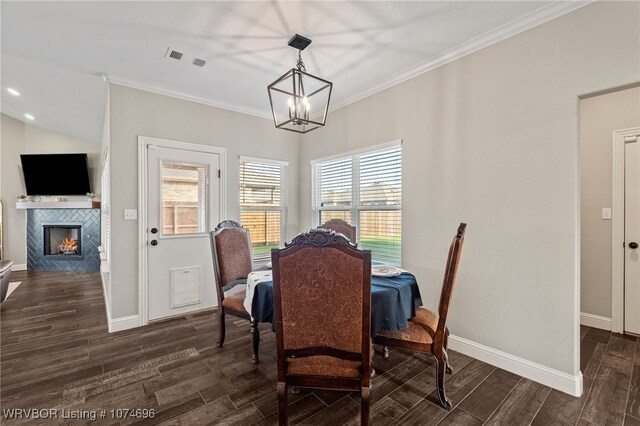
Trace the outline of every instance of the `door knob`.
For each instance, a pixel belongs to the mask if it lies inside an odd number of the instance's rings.
[[[638,243],[636,242],[630,242],[629,244],[629,248],[633,249],[637,249],[638,247]]]
[[[153,234],[157,234],[158,233],[158,229],[154,227],[154,228],[151,229],[151,233]]]
[[[153,246],[154,246],[158,245],[158,241],[156,240],[151,240],[150,244]]]

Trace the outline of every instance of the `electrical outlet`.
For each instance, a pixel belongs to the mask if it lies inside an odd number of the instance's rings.
[[[601,218],[604,220],[611,220],[612,217],[611,208],[602,208],[602,213]]]

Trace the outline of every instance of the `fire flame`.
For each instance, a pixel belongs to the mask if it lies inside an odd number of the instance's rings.
[[[59,246],[59,249],[63,252],[74,252],[78,250],[77,240],[69,238],[65,238]]]

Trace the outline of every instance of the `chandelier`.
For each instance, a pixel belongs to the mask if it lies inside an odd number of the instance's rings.
[[[296,67],[291,69],[268,86],[269,99],[275,127],[282,129],[301,133],[305,133],[325,125],[332,88],[331,82],[307,73],[302,57],[302,52],[312,41],[307,38],[297,34],[289,40],[288,45],[298,50],[298,58]]]

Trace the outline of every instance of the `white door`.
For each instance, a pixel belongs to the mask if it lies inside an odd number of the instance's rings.
[[[625,331],[640,335],[640,249],[638,245],[640,241],[640,137],[625,138],[625,213],[624,232],[625,236],[624,253],[624,271]]]
[[[147,145],[147,267],[148,320],[153,320],[217,306],[208,231],[219,222],[220,188],[219,181],[220,155],[216,153],[151,145]]]

